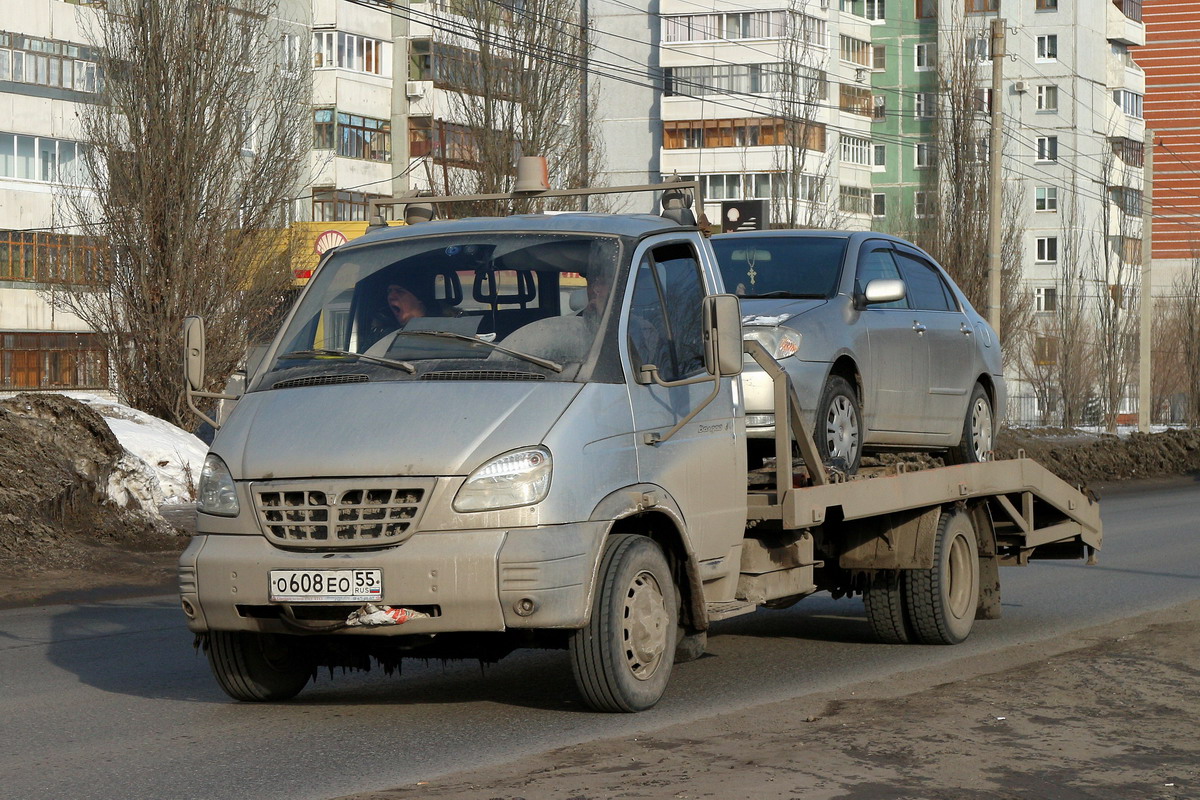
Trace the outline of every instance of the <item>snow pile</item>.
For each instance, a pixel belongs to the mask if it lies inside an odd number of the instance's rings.
[[[137,506],[149,510],[159,505],[189,503],[194,501],[195,489],[208,447],[199,438],[165,421],[127,406],[92,395],[75,394],[70,395],[99,414],[127,453],[117,461],[107,483],[107,493],[116,504],[123,507]]]

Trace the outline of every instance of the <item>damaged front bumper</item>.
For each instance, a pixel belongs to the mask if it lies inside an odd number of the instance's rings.
[[[325,552],[282,550],[258,535],[197,534],[179,560],[180,600],[191,630],[199,633],[211,630],[387,636],[452,632],[495,632],[511,629],[578,628],[587,622],[591,587],[607,525],[604,521],[515,529],[417,533],[401,545],[377,550]],[[383,595],[368,608],[362,602],[332,603],[271,602],[268,581],[272,570],[377,569],[382,571]]]

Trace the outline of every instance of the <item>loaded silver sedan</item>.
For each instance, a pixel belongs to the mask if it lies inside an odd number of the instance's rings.
[[[1007,399],[997,335],[940,266],[925,252],[900,238],[873,232],[779,230],[722,234],[711,238],[727,290],[742,298],[744,337],[758,340],[785,367],[811,424],[821,457],[853,473],[865,449],[938,450],[953,464],[990,459],[997,420]],[[748,359],[742,378],[749,435],[760,440],[770,440],[774,433],[771,379]]]

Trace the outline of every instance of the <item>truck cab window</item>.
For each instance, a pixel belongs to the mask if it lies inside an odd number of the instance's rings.
[[[704,292],[698,260],[689,245],[680,243],[659,247],[644,256],[636,271],[629,325],[629,342],[634,368],[638,369],[645,364],[653,364],[658,367],[660,378],[669,382],[693,376],[704,369],[701,311],[701,302]]]

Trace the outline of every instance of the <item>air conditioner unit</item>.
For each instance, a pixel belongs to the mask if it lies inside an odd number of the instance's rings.
[[[1015,92],[1019,93],[1023,93],[1028,91],[1029,87],[1028,82],[1023,80],[1019,80],[1014,82],[1013,87]]]
[[[422,81],[406,81],[406,96],[411,99],[424,97],[426,83]]]

